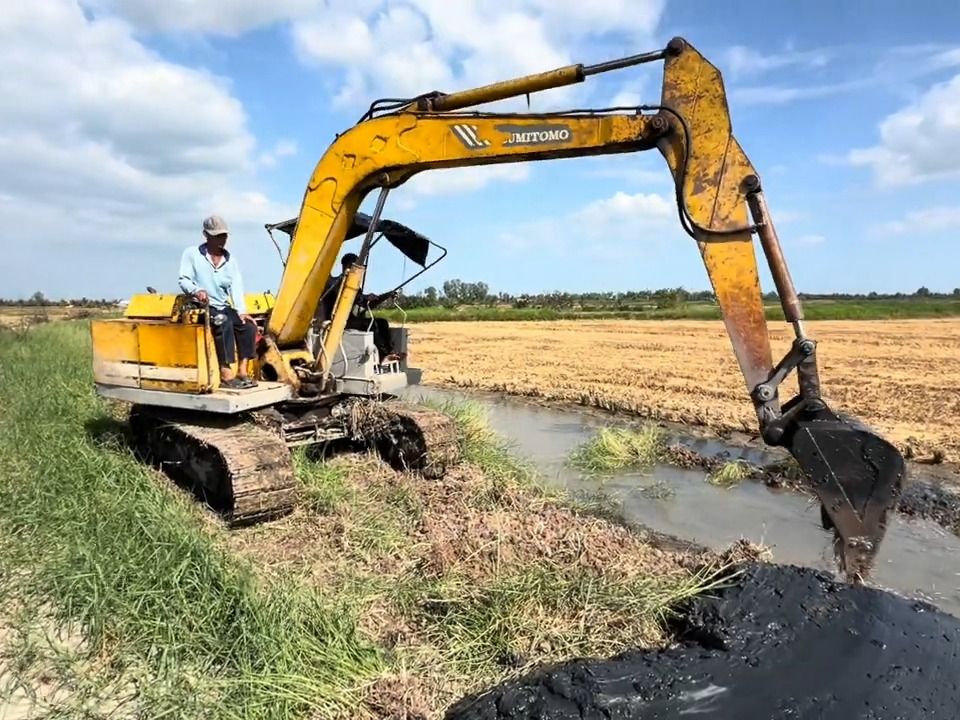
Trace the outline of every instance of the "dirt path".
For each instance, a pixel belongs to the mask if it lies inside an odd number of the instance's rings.
[[[756,431],[756,420],[723,324],[712,321],[610,321],[424,323],[412,326],[412,363],[424,369],[424,382],[447,386],[492,390],[638,413],[647,417],[729,430]],[[960,460],[960,319],[900,321],[825,321],[808,323],[808,332],[817,341],[824,397],[838,410],[856,415],[898,444],[907,455],[930,459],[938,454],[950,464]],[[787,351],[793,335],[783,323],[771,323],[771,339],[776,360]],[[796,393],[796,381],[791,377],[781,395]]]

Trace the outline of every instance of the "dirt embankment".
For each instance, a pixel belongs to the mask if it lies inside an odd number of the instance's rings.
[[[721,720],[785,717],[805,719],[955,719],[960,700],[960,621],[932,607],[875,590],[839,585],[817,571],[797,568],[751,564],[736,586],[693,600],[681,617],[672,624],[678,643],[665,651],[633,651],[608,659],[576,660],[544,668],[461,701],[447,712],[446,720],[498,720],[608,718],[639,720],[702,715]]]
[[[756,418],[722,323],[710,321],[577,321],[555,322],[510,322],[426,323],[413,326],[412,350],[416,365],[425,369],[425,382],[454,387],[484,389],[635,413],[649,418],[705,426],[720,431],[756,432]],[[818,354],[824,397],[835,409],[857,416],[892,440],[910,458],[960,464],[960,339],[960,319],[902,321],[821,321],[808,323],[808,333],[819,342]],[[775,362],[787,351],[793,335],[783,324],[771,323],[771,339]],[[785,397],[797,391],[793,376],[781,390]]]
[[[544,663],[587,654],[613,654],[631,647],[661,647],[669,638],[663,618],[674,604],[723,579],[722,569],[741,559],[762,557],[762,550],[745,542],[720,555],[621,525],[618,521],[573,508],[520,479],[517,470],[489,464],[485,471],[469,462],[452,470],[443,479],[430,481],[395,471],[374,458],[344,456],[321,465],[303,461],[297,469],[305,492],[300,508],[288,518],[224,536],[224,541],[267,577],[297,577],[322,590],[330,603],[357,621],[359,633],[392,658],[391,671],[371,684],[363,708],[377,717],[436,718],[463,694]]]

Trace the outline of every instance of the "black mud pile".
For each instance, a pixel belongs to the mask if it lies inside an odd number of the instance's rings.
[[[630,652],[608,660],[578,660],[545,668],[523,678],[462,701],[448,711],[447,720],[549,720],[678,718],[689,715],[733,720],[777,718],[822,719],[956,719],[960,714],[960,621],[927,605],[869,588],[841,585],[822,573],[808,569],[751,563],[736,586],[692,602],[674,628],[678,646],[658,652]]]

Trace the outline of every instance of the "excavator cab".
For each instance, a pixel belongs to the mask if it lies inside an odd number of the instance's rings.
[[[402,317],[399,327],[390,327],[386,318],[376,318],[375,311],[359,293],[352,309],[351,323],[343,332],[335,354],[330,360],[330,372],[336,380],[336,393],[355,396],[395,395],[409,385],[419,385],[423,370],[408,366],[409,331],[406,326],[404,309],[394,300],[394,307]],[[414,280],[444,259],[448,250],[423,234],[395,220],[383,219],[376,222],[370,215],[357,212],[345,236],[344,242],[371,234],[371,226],[375,226],[370,244],[371,249],[384,239],[419,269],[382,295],[386,297],[397,295]],[[321,312],[331,288],[328,282],[328,289],[321,297],[307,336],[307,346],[316,357],[323,353],[322,333],[331,320]],[[376,344],[375,325],[377,321],[383,322],[396,358],[384,358]],[[296,231],[297,217],[264,226],[279,251],[279,245],[272,234],[275,229],[292,239]],[[431,247],[440,252],[431,258]]]

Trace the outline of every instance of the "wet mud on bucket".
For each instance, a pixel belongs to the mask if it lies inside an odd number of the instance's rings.
[[[573,660],[546,668],[464,699],[449,709],[446,720],[554,720],[598,718],[647,720],[701,715],[716,719],[775,718],[862,720],[957,718],[960,706],[960,620],[929,605],[870,588],[840,584],[823,572],[790,566],[747,564],[734,585],[691,602],[672,625],[677,645],[661,651],[632,651],[610,659]]]

